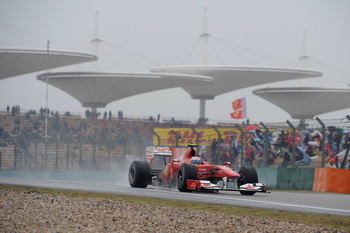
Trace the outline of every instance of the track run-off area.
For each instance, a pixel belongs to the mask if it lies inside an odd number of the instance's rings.
[[[346,194],[330,193],[297,192],[285,191],[278,191],[270,190],[272,193],[257,193],[252,196],[242,196],[239,192],[221,191],[218,193],[205,193],[199,192],[183,193],[175,189],[150,186],[144,189],[132,188],[125,182],[119,184],[111,183],[72,181],[45,179],[39,179],[11,177],[0,177],[0,184],[55,189],[71,190],[88,192],[107,193],[145,197],[149,197],[167,199],[186,201],[200,202],[238,206],[262,208],[289,211],[335,215],[344,216],[350,216],[350,195]]]

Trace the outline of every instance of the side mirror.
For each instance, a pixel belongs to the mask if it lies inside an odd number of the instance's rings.
[[[229,167],[230,167],[231,163],[232,162],[225,162],[224,164]]]

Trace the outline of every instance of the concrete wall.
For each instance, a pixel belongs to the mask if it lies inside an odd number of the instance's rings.
[[[267,184],[268,189],[273,190],[300,190],[311,191],[328,192],[345,193],[350,194],[350,170],[339,169],[333,168],[289,168],[278,167],[274,168],[256,168],[259,178],[259,182]]]

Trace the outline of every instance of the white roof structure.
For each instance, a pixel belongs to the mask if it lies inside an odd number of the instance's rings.
[[[55,50],[38,49],[20,48],[0,48],[0,80],[29,73],[71,65],[87,62],[97,61],[97,56],[93,54],[73,51]]]
[[[189,93],[193,99],[200,99],[200,118],[205,119],[205,100],[213,99],[218,95],[237,90],[258,85],[275,82],[308,78],[313,78],[323,76],[320,71],[306,69],[296,68],[272,67],[243,66],[223,65],[184,65],[182,66],[165,66],[152,68],[151,71],[155,73],[160,72],[184,74],[203,75],[213,77],[215,81],[213,84],[207,85],[186,86],[182,88]]]
[[[350,108],[350,88],[333,88],[311,87],[283,87],[279,88],[265,88],[254,90],[252,93],[274,104],[290,114],[293,119],[298,119],[303,120],[308,119],[312,119],[317,115],[334,111]]]
[[[92,72],[56,72],[58,73],[41,74],[37,76],[37,79],[46,82],[46,75],[48,83],[64,91],[75,98],[81,103],[83,107],[87,107],[91,108],[93,112],[96,112],[96,108],[106,107],[107,104],[123,98],[148,92],[170,88],[187,86],[192,85],[204,85],[213,83],[213,78],[205,76],[199,75],[152,73],[138,73],[122,72],[114,73]]]

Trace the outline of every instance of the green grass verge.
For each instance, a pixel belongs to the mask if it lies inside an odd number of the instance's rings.
[[[246,216],[258,218],[262,218],[288,222],[299,223],[315,226],[321,226],[329,228],[340,229],[350,231],[350,217],[319,214],[306,213],[264,209],[258,208],[243,207],[195,202],[171,200],[166,199],[142,197],[122,195],[115,194],[83,192],[77,191],[72,191],[49,189],[27,187],[7,185],[0,185],[0,189],[7,189],[26,192],[33,192],[46,193],[60,196],[75,197],[92,198],[104,200],[124,201],[124,202],[145,204],[159,206],[164,206],[178,208],[192,209],[202,211],[212,212],[238,216]]]

